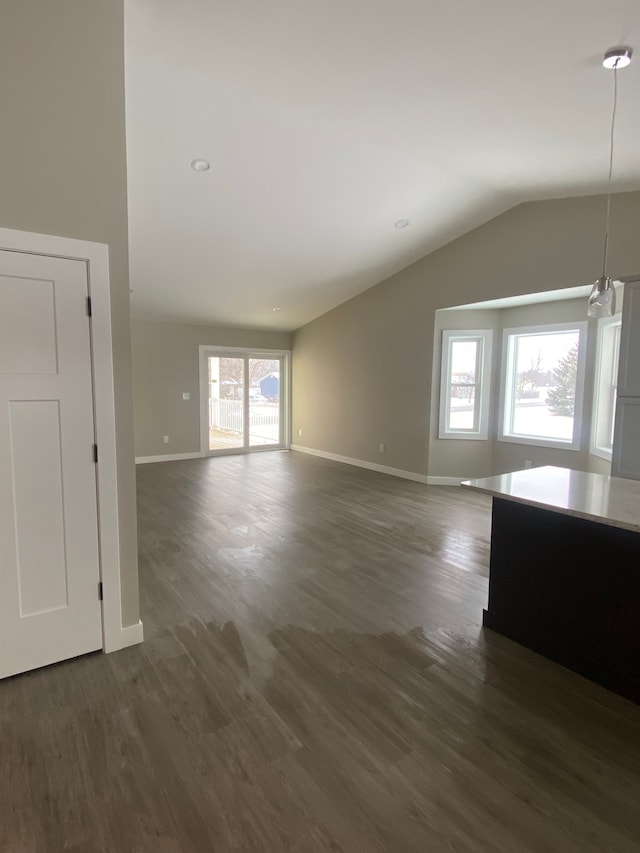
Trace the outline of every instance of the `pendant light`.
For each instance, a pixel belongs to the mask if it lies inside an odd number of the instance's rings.
[[[602,275],[594,284],[588,302],[588,318],[601,318],[610,317],[615,314],[615,292],[613,280],[607,275],[610,222],[612,184],[614,149],[614,136],[617,105],[618,70],[629,65],[632,58],[632,49],[628,47],[617,47],[607,51],[603,60],[603,67],[614,72],[614,89],[610,136],[610,149],[607,200],[606,212]]]

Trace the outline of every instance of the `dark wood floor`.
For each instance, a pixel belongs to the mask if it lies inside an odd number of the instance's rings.
[[[157,853],[328,851],[339,853],[478,851],[580,853],[640,850],[640,709],[480,627],[487,591],[490,499],[455,489],[421,485],[293,453],[271,453],[139,466],[141,599],[146,643],[115,654],[89,656],[0,683],[0,853],[88,852]]]

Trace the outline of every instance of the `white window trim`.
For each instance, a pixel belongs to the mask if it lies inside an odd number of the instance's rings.
[[[602,363],[604,336],[607,329],[613,327],[621,327],[622,318],[620,313],[611,318],[603,319],[598,321],[598,332],[596,365],[594,373],[595,378],[593,408],[592,425],[590,445],[590,454],[608,461],[612,460],[613,449],[597,445],[598,420],[598,414],[601,402],[600,398],[601,394],[602,379],[601,375],[602,371]]]
[[[443,330],[442,335],[438,438],[460,440],[488,440],[492,360],[493,331],[489,329],[469,330]],[[477,395],[478,407],[478,428],[474,430],[452,429],[448,428],[450,408],[450,399],[449,392],[451,359],[450,355],[452,342],[466,339],[479,339],[481,343],[481,352],[477,367],[478,373],[476,385],[479,391]]]
[[[500,403],[499,408],[498,441],[508,443],[531,445],[576,451],[580,450],[582,430],[587,338],[588,321],[578,321],[565,323],[509,328],[503,330],[502,353],[500,380]],[[513,335],[542,334],[560,333],[574,330],[579,330],[579,343],[573,435],[571,442],[524,435],[514,435],[505,433],[505,412],[507,404],[507,379],[510,374],[510,366],[509,337]]]
[[[595,445],[590,445],[590,455],[595,456],[607,461],[612,461],[612,450],[609,450],[606,448],[599,447]]]
[[[200,421],[201,445],[201,456],[233,455],[240,453],[250,453],[289,449],[291,445],[291,350],[221,346],[199,345]],[[208,412],[205,401],[209,400],[208,377],[208,365],[207,360],[209,356],[256,358],[268,359],[278,357],[282,357],[283,374],[281,381],[280,418],[281,428],[281,443],[272,445],[237,448],[213,451],[209,450]]]

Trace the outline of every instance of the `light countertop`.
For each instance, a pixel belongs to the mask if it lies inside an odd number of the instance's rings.
[[[631,480],[549,466],[545,466],[479,479],[470,480],[462,483],[462,487],[479,491],[501,498],[633,531],[640,532],[640,481]]]

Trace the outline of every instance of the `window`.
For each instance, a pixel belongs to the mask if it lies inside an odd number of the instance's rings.
[[[584,378],[586,322],[528,328],[505,330],[503,346],[503,383],[500,440],[578,449],[580,438],[580,419]]]
[[[491,330],[471,330],[467,331],[443,331],[440,403],[439,438],[487,439],[488,433],[488,423],[492,336]]]
[[[591,453],[606,459],[612,459],[613,437],[617,388],[618,361],[620,346],[621,322],[620,317],[600,322],[598,332],[598,350],[596,374],[594,415],[591,448]]]

